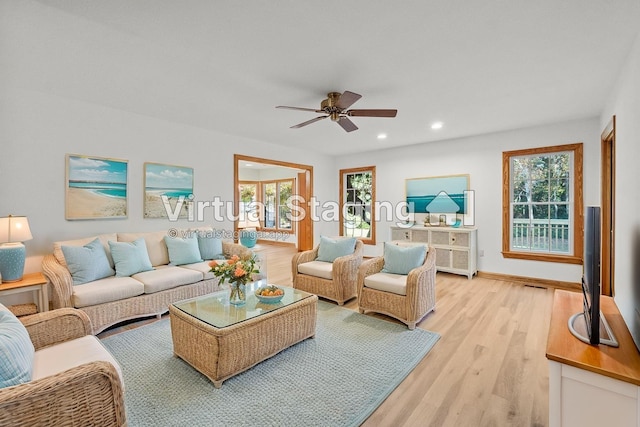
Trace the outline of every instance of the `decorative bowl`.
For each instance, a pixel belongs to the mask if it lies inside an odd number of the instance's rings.
[[[277,303],[281,301],[284,295],[284,291],[283,289],[273,285],[268,285],[259,288],[255,291],[255,295],[258,300],[263,303],[269,304],[273,304]],[[262,295],[263,291],[282,292],[278,295]]]

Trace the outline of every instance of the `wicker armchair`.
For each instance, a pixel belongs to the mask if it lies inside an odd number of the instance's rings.
[[[311,250],[300,252],[295,255],[292,260],[292,275],[293,287],[325,298],[336,302],[340,305],[357,296],[357,286],[358,268],[362,262],[363,256],[363,241],[357,240],[353,254],[337,258],[333,261],[331,269],[331,279],[300,273],[297,267],[301,264],[314,261],[318,255],[318,246]]]
[[[435,294],[435,283],[436,269],[435,265],[436,253],[435,248],[429,248],[423,265],[410,271],[406,278],[406,295],[369,288],[365,284],[365,279],[369,276],[380,272],[384,266],[384,257],[377,257],[366,260],[361,264],[358,274],[358,300],[360,313],[377,312],[395,318],[406,324],[410,330],[415,329],[416,324],[430,312],[435,310],[436,301]]]
[[[94,361],[55,374],[18,385],[0,389],[0,426],[125,426],[126,422],[123,389],[120,377],[116,369],[111,363],[103,361]],[[36,351],[67,341],[91,335],[92,331],[90,321],[86,314],[79,310],[68,308],[64,308],[24,317],[20,319],[27,329]]]

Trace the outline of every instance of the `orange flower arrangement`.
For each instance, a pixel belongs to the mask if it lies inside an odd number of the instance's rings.
[[[214,260],[209,262],[210,270],[216,277],[220,277],[220,285],[227,281],[230,283],[240,283],[245,284],[252,280],[252,275],[260,272],[256,267],[256,261],[255,256],[248,258],[241,258],[237,255],[233,255],[229,260],[219,261]]]

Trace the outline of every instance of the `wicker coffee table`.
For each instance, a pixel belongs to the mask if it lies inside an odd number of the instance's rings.
[[[282,287],[285,292],[282,302],[275,304],[266,304],[259,302],[253,293],[248,291],[246,304],[239,306],[229,305],[229,291],[218,292],[175,303],[169,306],[172,339],[175,354],[211,380],[216,388],[221,387],[223,381],[248,369],[262,361],[299,342],[315,335],[317,311],[317,296],[289,287]]]

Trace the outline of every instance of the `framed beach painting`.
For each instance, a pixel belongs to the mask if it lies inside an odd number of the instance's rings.
[[[173,220],[180,218],[189,218],[189,214],[193,207],[193,168],[165,164],[146,162],[144,165],[144,218],[168,218]]]
[[[469,191],[469,174],[459,175],[441,176],[406,179],[406,201],[409,207],[409,212],[415,214],[425,214],[429,216],[435,215],[437,219],[442,215],[449,215],[454,217],[461,216],[464,220],[465,226],[472,220],[473,210],[473,192]],[[429,223],[435,222],[429,219]]]
[[[128,161],[124,160],[82,155],[66,154],[66,161],[65,219],[69,220],[114,219],[127,218],[127,181]]]

